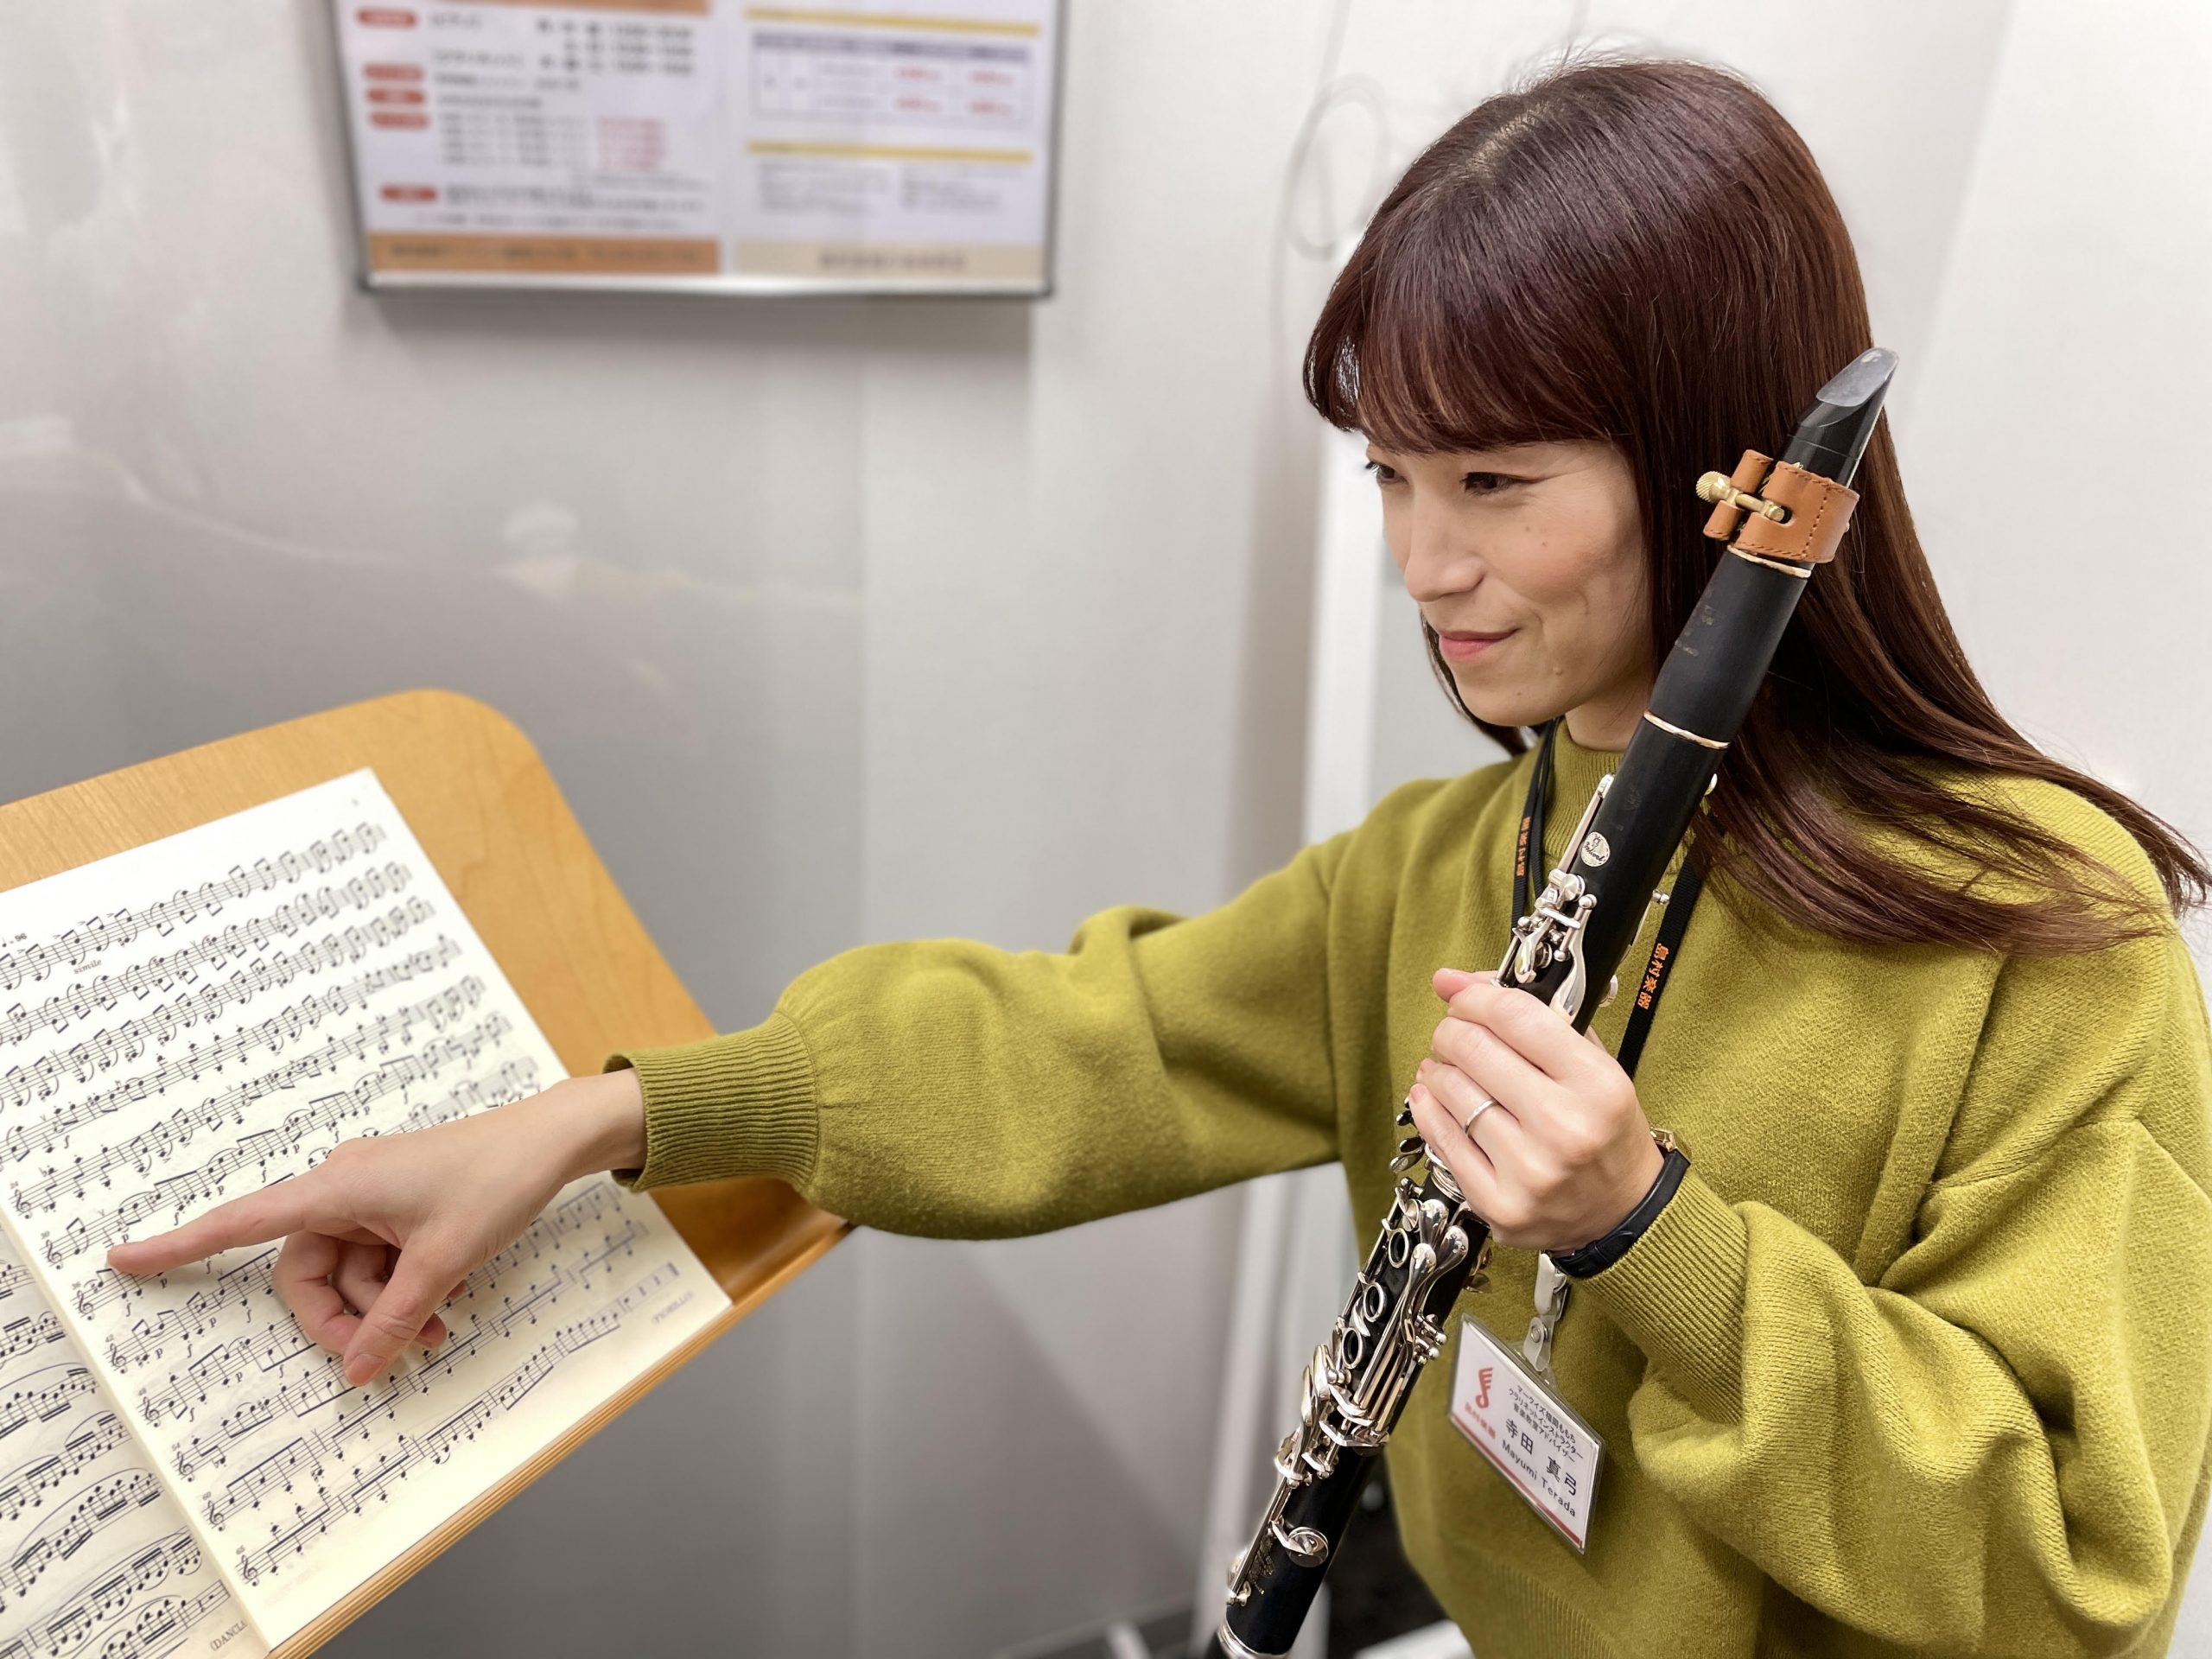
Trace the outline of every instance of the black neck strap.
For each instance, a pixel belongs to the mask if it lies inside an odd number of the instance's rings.
[[[1535,759],[1518,831],[1515,855],[1512,917],[1516,920],[1529,913],[1534,883],[1531,872],[1543,861],[1546,816],[1554,766],[1555,736],[1560,721],[1554,720],[1545,727]]]
[[[1696,867],[1685,857],[1679,868],[1652,950],[1632,991],[1634,999],[1616,1059],[1628,1074],[1634,1076],[1662,991],[1679,960],[1681,944],[1703,883]],[[1556,718],[1544,728],[1516,842],[1512,914],[1516,920],[1529,912],[1536,882],[1533,873],[1543,861],[1545,823],[1553,777],[1556,735],[1562,721]]]

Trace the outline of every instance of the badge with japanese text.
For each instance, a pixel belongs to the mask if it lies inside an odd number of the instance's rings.
[[[1451,1415],[1453,1422],[1483,1455],[1579,1553],[1584,1552],[1603,1456],[1603,1440],[1522,1359],[1471,1319],[1463,1319]]]

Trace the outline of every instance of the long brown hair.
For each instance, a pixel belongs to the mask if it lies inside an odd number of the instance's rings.
[[[1330,423],[1411,453],[1476,450],[1520,442],[1602,438],[1622,450],[1637,480],[1649,554],[1652,660],[1662,662],[1719,556],[1690,485],[1705,469],[1728,469],[1747,443],[1772,450],[1824,379],[1873,342],[1849,233],[1815,162],[1796,131],[1757,90],[1723,71],[1684,61],[1593,61],[1481,103],[1423,153],[1382,202],[1322,308],[1305,358],[1306,395]],[[1970,666],[1944,610],[1910,518],[1885,420],[1858,472],[1859,508],[1838,558],[1816,574],[1708,802],[1720,836],[1694,836],[1692,853],[1740,913],[1745,893],[1803,927],[1868,944],[1942,943],[2039,953],[2092,948],[2162,928],[2165,917],[2115,872],[1986,790],[1960,790],[1945,768],[2043,779],[2075,791],[2123,824],[2150,859],[2174,911],[2204,901],[2207,867],[2177,831],[2118,791],[2043,754],[2000,716]],[[1944,882],[1879,850],[1868,830],[1882,828],[2025,886],[2032,898],[2009,901]],[[1424,623],[1433,667],[1464,715],[1467,711]],[[1475,721],[1516,753],[1527,735]]]

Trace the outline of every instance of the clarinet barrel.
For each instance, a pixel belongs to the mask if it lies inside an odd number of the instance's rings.
[[[1705,534],[1729,544],[1656,681],[1649,708],[1617,769],[1592,796],[1529,914],[1516,919],[1500,969],[1501,981],[1541,998],[1586,1030],[1758,690],[1813,569],[1832,556],[1855,499],[1847,487],[1873,430],[1897,359],[1874,347],[1827,382],[1801,420],[1779,465],[1749,451],[1732,474],[1699,480],[1699,493],[1717,507]],[[1301,1379],[1300,1421],[1275,1453],[1276,1489],[1250,1543],[1233,1567],[1216,1650],[1231,1659],[1273,1659],[1288,1653],[1343,1540],[1355,1505],[1423,1367],[1443,1350],[1450,1310],[1465,1289],[1479,1287],[1491,1249],[1489,1228],[1468,1206],[1446,1168],[1429,1160],[1403,1103],[1391,1206],[1346,1304]]]

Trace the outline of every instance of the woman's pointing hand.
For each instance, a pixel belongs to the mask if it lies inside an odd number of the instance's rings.
[[[448,1334],[436,1310],[461,1290],[467,1274],[514,1241],[565,1184],[588,1173],[642,1164],[645,1138],[642,1099],[633,1072],[621,1071],[563,1082],[528,1100],[415,1133],[359,1138],[338,1146],[315,1168],[221,1205],[167,1233],[111,1248],[107,1265],[133,1275],[160,1272],[234,1247],[284,1239],[273,1274],[275,1287],[311,1340],[344,1359],[346,1376],[357,1386],[378,1376],[413,1341],[435,1347]]]

